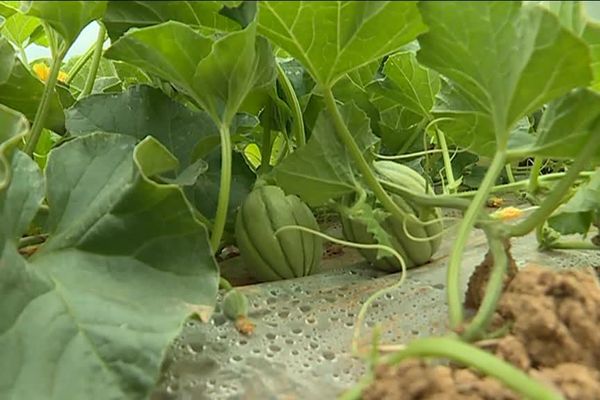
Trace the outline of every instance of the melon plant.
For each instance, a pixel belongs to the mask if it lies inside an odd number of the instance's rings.
[[[382,222],[382,226],[390,236],[393,247],[403,258],[408,269],[427,263],[438,249],[441,242],[441,234],[443,227],[441,220],[441,213],[438,208],[418,206],[404,199],[401,195],[393,194],[391,197],[398,206],[409,215],[413,216],[417,220],[407,217],[403,220],[390,215]],[[425,194],[432,191],[425,179],[410,167],[390,161],[378,161],[373,164],[376,171],[389,181],[415,193]],[[342,215],[341,219],[344,236],[352,242],[371,244],[377,242],[375,237],[369,232],[366,223],[354,220],[348,216]],[[377,249],[359,249],[362,255],[378,269],[389,271],[401,271],[401,266],[396,257],[389,256],[378,258]],[[370,203],[374,204],[374,199],[370,199]]]
[[[253,275],[262,280],[268,281],[306,276],[315,272],[319,265],[323,249],[321,238],[305,232],[293,231],[288,231],[275,234],[278,229],[288,225],[296,225],[312,229],[318,230],[316,219],[307,205],[294,195],[286,195],[280,187],[269,185],[257,187],[248,195],[238,212],[236,220],[235,235],[242,259]]]
[[[223,249],[236,238],[243,261],[259,280],[278,280],[310,275],[318,270],[323,245],[318,235],[288,227],[319,230],[311,209],[348,212],[342,220],[347,238],[363,244],[364,255],[377,267],[391,271],[426,263],[439,247],[440,208],[455,208],[463,212],[448,260],[446,291],[450,329],[462,339],[432,338],[407,344],[391,357],[435,357],[456,360],[513,385],[526,398],[551,398],[528,377],[518,377],[503,360],[492,362],[466,343],[486,335],[508,263],[504,242],[535,231],[544,247],[599,249],[598,240],[573,240],[559,235],[587,234],[599,215],[600,155],[600,27],[580,16],[578,2],[552,2],[547,8],[519,2],[320,2],[236,1],[176,2],[68,1],[0,1],[0,355],[0,397],[14,400],[43,398],[142,399],[150,397],[167,350],[191,314],[208,321],[215,306]],[[472,321],[466,321],[461,301],[461,271],[468,238],[475,228],[484,230],[495,262],[486,296]],[[484,209],[489,193],[527,190],[537,209],[517,221],[495,219]],[[436,194],[414,170],[397,163],[374,161],[388,156],[410,158],[429,174],[427,182],[442,182],[442,194]],[[68,58],[87,24],[99,24],[97,39],[78,59]],[[245,298],[232,290],[224,302],[225,313],[235,318],[248,312]],[[28,52],[32,43],[47,48],[46,68]],[[562,169],[549,175],[543,166],[549,160],[559,160]],[[511,171],[531,161],[524,179]],[[387,257],[384,246],[401,253],[396,262]],[[480,176],[464,173],[475,162]],[[436,164],[430,150],[442,155]]]

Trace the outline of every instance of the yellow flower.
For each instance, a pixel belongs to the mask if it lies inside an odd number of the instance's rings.
[[[47,81],[50,71],[49,67],[44,63],[37,63],[32,66],[33,70],[40,79],[44,81]]]
[[[523,213],[524,212],[520,209],[515,207],[510,206],[512,207],[507,207],[500,209],[497,211],[491,214],[492,217],[496,219],[505,220],[511,220],[520,217]]]
[[[32,68],[35,73],[41,80],[46,81],[48,80],[50,73],[50,68],[44,63],[35,63]],[[62,82],[66,82],[68,78],[68,74],[67,73],[63,71],[59,71],[58,77],[57,79]]]
[[[68,77],[68,75],[67,73],[63,71],[59,71],[58,78],[59,81],[63,82],[63,83],[67,81]]]

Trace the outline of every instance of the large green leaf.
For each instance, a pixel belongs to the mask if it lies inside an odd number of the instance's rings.
[[[193,27],[207,28],[212,30],[229,31],[240,29],[239,25],[230,19],[218,13],[223,6],[217,1],[109,1],[103,20],[110,38],[114,41],[132,27],[140,28],[158,24],[169,21],[177,21]]]
[[[16,56],[14,50],[9,42],[4,38],[0,36],[0,85],[8,80],[10,76],[16,61]]]
[[[34,162],[25,156],[17,154],[13,159],[15,177],[2,198],[2,215],[14,215],[13,223],[0,258],[0,397],[10,399],[146,399],[155,384],[166,348],[179,332],[186,317],[196,311],[206,318],[214,304],[218,279],[217,267],[208,243],[206,229],[196,220],[180,189],[174,186],[156,184],[145,175],[144,146],[153,146],[151,138],[135,147],[135,139],[123,135],[94,134],[72,140],[51,152],[46,172],[48,191],[50,238],[31,258],[25,260],[16,252],[15,237],[33,215],[33,205],[41,201],[41,185],[34,185],[37,175]]]
[[[210,114],[214,121],[229,125],[245,98],[251,90],[271,85],[275,77],[274,60],[267,41],[256,36],[256,27],[253,23],[243,30],[231,33],[216,41],[197,33],[189,26],[176,22],[167,22],[156,26],[130,31],[113,44],[106,52],[107,57],[131,63],[176,84],[189,95]]]
[[[106,1],[31,1],[26,14],[37,17],[47,22],[54,30],[58,32],[67,43],[69,45],[73,43],[83,28],[93,21],[101,18],[106,9]]]
[[[590,85],[591,88],[597,91],[600,91],[600,24],[596,23],[588,22],[582,34],[582,38],[585,40],[589,47],[590,51],[591,61],[592,59],[591,65],[593,72],[594,78]]]
[[[218,196],[220,189],[221,160],[220,155],[220,149],[216,148],[203,158],[207,163],[207,168],[206,172],[200,175],[193,185],[189,185],[184,188],[186,195],[190,200],[203,215],[212,220],[215,216],[217,208]],[[237,152],[233,152],[232,157],[232,175],[226,225],[226,232],[234,232],[235,210],[239,207],[253,187],[256,180],[256,175],[247,165],[243,156]]]
[[[560,24],[555,15],[540,7],[522,7],[520,2],[422,2],[419,6],[424,20],[431,30],[419,38],[421,48],[417,54],[418,61],[448,77],[451,81],[442,95],[441,103],[433,110],[440,115],[455,118],[457,127],[447,123],[441,125],[455,142],[476,152],[488,155],[496,151],[496,146],[506,146],[511,130],[519,119],[555,98],[578,86],[584,86],[591,80],[590,58],[587,46]],[[472,131],[464,135],[465,128]]]
[[[440,89],[440,80],[438,74],[434,71],[430,70],[419,65],[414,52],[403,52],[390,56],[387,60],[384,67],[385,78],[377,81],[369,86],[369,90],[389,98],[411,111],[424,117],[429,117],[435,100],[436,95]]]
[[[69,86],[72,92],[80,93],[84,86],[92,66],[92,62],[86,62],[76,75],[70,78]],[[96,74],[96,80],[99,80],[107,78],[118,80],[117,75],[111,61],[101,57]],[[73,66],[82,56],[71,57],[63,66],[62,70],[66,71],[70,71]],[[95,93],[93,89],[91,93]]]
[[[28,123],[25,117],[21,114],[1,104],[0,105],[0,192],[7,186],[10,180],[11,172],[9,155],[16,144],[16,141],[20,140],[28,131]]]
[[[577,234],[586,235],[590,228],[593,218],[594,213],[600,216],[600,169],[598,169],[588,182],[579,188],[573,197],[556,212],[548,221],[551,227],[563,234]]]
[[[15,59],[15,63],[10,76],[5,82],[0,84],[0,103],[21,112],[31,121],[34,119],[44,90],[44,84],[27,69],[20,60]],[[64,87],[57,86],[50,96],[50,104],[47,117],[44,122],[45,127],[59,133],[64,132],[64,125],[65,121],[63,109],[68,106],[73,102],[73,98]]]
[[[19,13],[17,13],[7,18],[0,31],[2,34],[18,46],[24,48],[28,45],[32,34],[40,27],[39,19]]]
[[[185,168],[193,162],[192,153],[196,145],[202,138],[213,135],[218,135],[217,128],[206,113],[199,111],[193,111],[170,98],[158,89],[145,85],[133,86],[123,93],[115,94],[96,94],[83,99],[74,104],[66,113],[66,126],[69,133],[76,136],[80,136],[99,131],[129,135],[141,140],[150,135],[158,140],[179,160],[181,168]]]
[[[538,127],[536,142],[520,153],[558,159],[569,159],[577,156],[588,141],[589,136],[593,134],[598,135],[598,130],[593,130],[594,123],[600,115],[600,94],[585,89],[581,89],[572,92],[552,102],[545,111]],[[600,161],[600,155],[595,158]]]
[[[259,13],[258,18],[260,32],[302,63],[318,83],[329,88],[339,78],[351,71],[398,49],[426,30],[418,11],[415,2],[371,1],[367,2],[357,1],[348,2],[338,1],[265,1],[259,3]]]
[[[345,146],[338,140],[336,135],[331,134],[335,127],[329,113],[324,111],[320,114],[314,127],[312,135],[306,145],[300,148],[283,160],[273,171],[274,176],[278,184],[288,193],[296,194],[309,204],[315,206],[326,204],[329,200],[338,198],[346,194],[355,192],[359,184],[355,175],[353,160]],[[377,138],[372,134],[369,125],[369,121],[364,112],[358,109],[356,105],[350,103],[341,107],[340,111],[348,127],[360,149],[364,152],[377,142]]]
[[[0,1],[0,16],[5,17],[3,18],[8,18],[18,12],[19,6],[20,1]]]

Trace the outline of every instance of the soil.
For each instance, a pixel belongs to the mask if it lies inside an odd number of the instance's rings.
[[[562,393],[565,399],[589,400],[600,399],[600,286],[596,274],[590,270],[578,269],[555,271],[536,265],[529,265],[506,279],[504,292],[499,302],[491,331],[505,327],[508,333],[501,338],[482,340],[476,345],[493,353]],[[455,365],[433,365],[420,360],[410,359],[395,366],[381,365],[375,371],[375,380],[363,393],[363,400],[470,400],[517,399],[521,398],[493,378],[482,376],[471,370]],[[487,255],[470,280],[466,304],[472,307],[479,305],[492,265],[491,257]],[[513,264],[510,270],[517,270]]]

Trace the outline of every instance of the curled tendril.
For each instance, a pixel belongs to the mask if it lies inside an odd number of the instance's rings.
[[[295,225],[288,225],[280,228],[274,232],[275,236],[285,230],[295,229],[310,233],[330,241],[334,243],[356,248],[375,250],[383,250],[392,254],[399,262],[401,266],[401,275],[399,280],[394,284],[379,290],[369,296],[362,306],[357,316],[352,339],[352,351],[355,356],[360,357],[361,355],[358,348],[358,340],[360,336],[360,331],[367,313],[369,306],[379,297],[400,287],[406,281],[407,269],[406,263],[402,256],[393,248],[379,244],[365,244],[352,242],[332,237],[321,232],[301,226]]]

